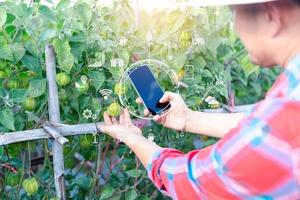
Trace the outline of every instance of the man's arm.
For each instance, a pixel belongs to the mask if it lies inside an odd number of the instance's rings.
[[[245,113],[207,113],[194,111],[190,111],[186,118],[186,124],[184,130],[185,131],[193,133],[206,135],[219,138],[223,138],[230,130],[231,129],[237,126],[239,122],[241,122],[245,115]]]
[[[171,110],[162,116],[158,115],[154,116],[153,120],[159,123],[168,128],[181,131],[184,130],[193,133],[206,135],[221,138],[228,133],[228,131],[237,125],[244,117],[245,113],[222,114],[210,113],[206,113],[193,111],[189,109],[180,95],[173,93],[169,92],[165,92],[164,96],[160,100],[161,103],[171,103]],[[144,111],[145,115],[149,115],[149,111],[147,109]],[[142,101],[139,97],[137,100],[138,103],[142,103]]]
[[[254,113],[245,119],[236,127],[230,130],[228,134],[216,144],[204,149],[192,151],[186,154],[174,149],[167,148],[158,150],[152,157],[148,167],[148,173],[149,177],[154,183],[159,190],[175,199],[250,199],[267,197],[273,199],[287,198],[288,199],[298,199],[300,196],[299,186],[294,171],[299,169],[297,161],[292,158],[297,156],[295,150],[300,147],[300,140],[294,139],[299,137],[299,130],[298,121],[300,117],[300,106],[299,102],[290,103],[277,100],[272,102],[261,104]]]

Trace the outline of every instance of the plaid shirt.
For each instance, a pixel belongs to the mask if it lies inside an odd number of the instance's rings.
[[[217,200],[254,199],[277,199],[300,200],[300,54],[290,62],[282,74],[278,78],[264,100],[257,104],[236,127],[230,130],[226,136],[215,144],[206,148],[198,150],[194,150],[186,154],[175,149],[165,148],[154,153],[147,167],[149,177],[161,192],[175,199],[184,200],[207,199]]]

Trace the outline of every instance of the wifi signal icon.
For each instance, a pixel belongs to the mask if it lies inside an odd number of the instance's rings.
[[[112,92],[113,94],[112,90],[107,89],[103,89],[99,91],[99,92],[104,99],[104,100],[108,100],[109,98],[110,97],[111,97]]]

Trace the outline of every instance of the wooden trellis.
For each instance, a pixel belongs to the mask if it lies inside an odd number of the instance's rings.
[[[49,121],[42,126],[42,128],[22,131],[12,132],[6,134],[0,135],[0,146],[21,142],[42,139],[53,139],[53,149],[52,147],[53,155],[54,178],[56,193],[57,197],[62,200],[66,199],[65,190],[64,169],[63,146],[69,140],[64,136],[74,136],[84,134],[97,134],[97,130],[96,126],[102,122],[94,123],[71,125],[63,124],[60,121],[60,113],[59,106],[58,91],[56,81],[56,70],[55,53],[52,45],[46,45],[45,49],[46,61],[46,70],[48,90],[49,100],[48,98]],[[235,107],[235,112],[244,112],[254,105],[247,105],[243,106]],[[228,110],[221,108],[222,109],[204,110],[204,112],[228,112]]]
[[[90,133],[91,134],[97,134],[96,123],[73,125],[60,124],[60,115],[58,95],[58,91],[56,81],[56,70],[55,53],[52,45],[46,45],[45,49],[46,61],[46,70],[48,90],[48,96],[49,94],[48,102],[49,118],[49,122],[44,124],[41,129],[37,129],[22,131],[12,132],[8,134],[0,135],[0,146],[14,143],[27,141],[41,139],[49,138],[54,139],[52,151],[53,151],[54,182],[55,182],[56,195],[58,198],[63,200],[66,199],[65,193],[64,166],[63,149],[63,145],[69,140],[65,136],[84,134]]]

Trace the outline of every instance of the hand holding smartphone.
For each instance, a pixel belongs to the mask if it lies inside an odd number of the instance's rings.
[[[159,102],[162,97],[164,93],[155,77],[150,69],[148,65],[141,65],[128,71],[128,75],[133,85],[143,102],[145,107],[148,109],[152,116],[153,115],[160,115],[166,112],[171,107],[169,103],[161,103]]]

